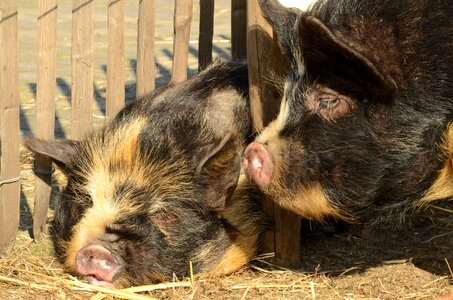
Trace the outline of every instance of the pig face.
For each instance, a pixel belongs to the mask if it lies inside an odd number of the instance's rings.
[[[261,7],[264,15],[276,32],[281,49],[289,58],[291,65],[286,81],[279,115],[245,151],[244,168],[249,178],[264,192],[281,205],[307,218],[318,219],[330,216],[352,222],[373,222],[402,219],[412,208],[432,200],[453,197],[452,155],[453,151],[453,102],[451,81],[452,43],[446,3],[436,3],[427,7],[420,1],[320,1],[306,13],[283,7],[276,1],[263,1]]]
[[[241,211],[236,211],[234,220],[222,218],[222,213],[233,214],[224,208],[236,185],[240,171],[242,146],[250,131],[250,121],[247,97],[247,67],[241,64],[218,63],[184,83],[167,86],[154,93],[134,101],[122,110],[110,124],[79,142],[65,140],[49,142],[31,138],[26,141],[27,146],[38,155],[50,157],[67,174],[68,182],[56,207],[51,231],[56,253],[67,269],[73,273],[87,276],[92,284],[121,286],[154,282],[188,274],[190,260],[195,272],[227,273],[247,262],[255,250],[256,231],[248,230],[249,235],[241,234]],[[242,224],[256,219],[243,216]],[[234,211],[238,206],[230,205]]]

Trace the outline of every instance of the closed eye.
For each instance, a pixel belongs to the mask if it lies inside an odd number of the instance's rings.
[[[331,109],[338,105],[341,99],[332,97],[333,98],[321,98],[319,101],[319,109]]]

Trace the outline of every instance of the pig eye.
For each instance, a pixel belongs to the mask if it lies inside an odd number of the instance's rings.
[[[331,97],[327,97],[325,98],[321,98],[319,101],[319,109],[329,109],[333,108],[339,104],[340,100],[339,98]]]
[[[159,226],[167,226],[172,225],[177,222],[178,218],[178,217],[174,212],[166,211],[161,211],[153,213],[150,217],[150,220],[154,223]]]

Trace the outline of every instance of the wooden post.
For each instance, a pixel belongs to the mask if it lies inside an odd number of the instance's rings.
[[[279,50],[272,29],[262,16],[257,0],[250,0],[248,4],[247,55],[249,67],[249,76],[251,107],[253,124],[256,131],[260,132],[278,113],[281,96],[281,92],[277,86],[271,85],[275,80],[275,76],[282,78],[289,66],[287,61],[283,56]],[[266,234],[264,238],[265,251],[275,252],[275,262],[280,265],[288,267],[296,268],[300,266],[300,234],[301,232],[300,217],[288,211],[283,209],[269,199],[263,200],[263,208],[269,219],[274,222],[274,231]]]
[[[125,22],[124,9],[124,0],[110,0],[108,7],[108,55],[107,74],[106,117],[105,121],[106,123],[113,119],[125,104],[125,59],[124,26]]]
[[[139,3],[138,30],[136,76],[137,80],[136,93],[137,97],[142,95],[149,91],[154,90],[155,86],[156,71],[154,53],[155,25],[155,17],[156,11],[155,4],[155,0],[141,0]]]
[[[232,56],[232,60],[242,60],[246,58],[247,54],[247,0],[232,0],[231,5],[231,19],[232,29],[231,34]]]
[[[46,140],[54,139],[55,113],[56,66],[56,46],[57,24],[57,0],[40,0],[38,4],[38,62],[37,90],[36,97],[36,121],[39,125],[36,129],[36,136]],[[52,162],[50,159],[37,155],[34,162],[35,182],[35,200],[33,218],[33,236],[35,241],[40,241],[47,218],[47,214],[51,190],[51,184]]]
[[[198,62],[198,70],[201,71],[212,62],[213,31],[214,23],[214,0],[200,0],[200,12],[199,33]]]
[[[173,82],[181,82],[187,79],[188,51],[193,5],[193,0],[175,0],[174,29],[173,52],[172,79]]]
[[[81,139],[92,129],[93,93],[93,12],[94,0],[73,0],[72,23],[72,98],[71,96],[72,108],[71,138],[77,140]]]
[[[20,162],[19,107],[18,82],[18,21],[17,0],[0,0],[0,80],[0,173],[0,253],[6,253],[10,248],[15,237],[19,225],[20,213]]]

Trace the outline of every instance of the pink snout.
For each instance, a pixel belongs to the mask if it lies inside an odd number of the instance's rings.
[[[82,275],[86,275],[91,284],[100,285],[109,285],[118,278],[122,270],[123,264],[122,259],[100,244],[93,243],[86,246],[79,250],[76,256],[76,267],[78,272]]]
[[[265,190],[269,187],[270,184],[274,166],[273,158],[271,154],[264,145],[258,142],[252,142],[246,149],[244,153],[243,165],[244,171],[250,181],[254,182],[260,189]]]

